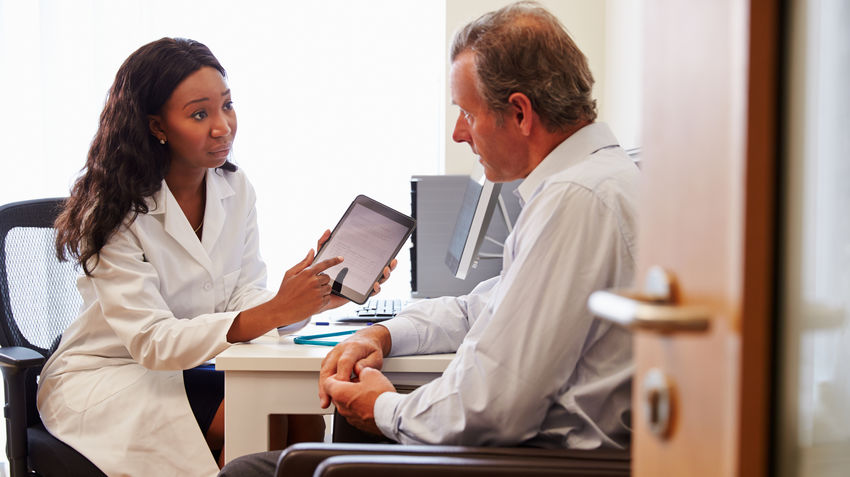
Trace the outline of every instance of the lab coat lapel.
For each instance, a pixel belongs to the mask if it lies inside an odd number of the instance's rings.
[[[207,252],[211,252],[216,242],[221,235],[226,217],[223,202],[226,198],[233,196],[234,192],[227,181],[223,176],[224,172],[218,172],[210,168],[207,173],[207,190],[206,205],[202,238],[202,243],[203,247]]]
[[[176,199],[171,192],[165,181],[163,181],[162,188],[164,199],[164,228],[165,232],[174,238],[177,243],[199,263],[212,274],[212,263],[210,258],[206,251],[192,229],[188,220],[185,216]]]
[[[214,274],[210,254],[223,230],[226,216],[223,201],[235,194],[225,178],[221,174],[210,168],[205,175],[207,193],[202,234],[202,241],[198,240],[183,212],[164,180],[160,189],[153,199],[148,199],[149,210],[151,215],[161,215],[164,229],[183,249],[211,274]]]

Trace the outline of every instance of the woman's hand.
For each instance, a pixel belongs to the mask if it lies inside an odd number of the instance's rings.
[[[324,311],[336,308],[348,303],[349,300],[343,297],[334,294],[330,294],[327,301],[326,305],[322,307],[320,311]],[[324,232],[317,242],[317,246],[316,250],[320,250],[330,237],[331,233],[330,230],[325,230]]]
[[[330,293],[331,289],[329,276],[323,272],[329,268],[342,262],[342,257],[336,257],[313,264],[315,256],[311,249],[305,258],[285,273],[278,292],[275,297],[265,303],[243,311],[236,316],[227,335],[227,339],[230,343],[249,341],[272,329],[301,321],[319,312],[328,305],[331,297]]]
[[[397,260],[393,259],[388,267],[384,268],[381,279],[373,285],[373,292],[372,296],[377,295],[381,289],[380,285],[384,283],[390,276],[392,271],[397,267]],[[333,309],[348,303],[349,300],[343,297],[337,295],[331,294],[325,306],[320,310],[323,311]],[[331,230],[326,230],[317,242],[317,250],[320,250],[324,244],[330,238]]]
[[[392,271],[396,268],[397,264],[397,259],[394,259],[390,262],[389,266],[384,268],[382,276],[380,280],[373,285],[373,289],[374,291],[373,295],[377,295],[381,289],[380,285],[387,281],[390,276]]]
[[[285,322],[277,326],[290,324],[307,318],[325,309],[332,298],[331,291],[330,277],[324,271],[342,262],[343,257],[335,257],[313,264],[314,254],[312,248],[303,260],[287,271],[282,280],[278,293],[272,301],[277,302],[286,317]]]
[[[267,302],[239,313],[228,331],[227,338],[230,343],[249,341],[274,328],[288,325],[305,319],[320,312],[338,307],[348,302],[346,298],[331,294],[330,277],[324,271],[342,262],[344,257],[336,257],[313,264],[316,255],[311,249],[304,259],[286,272],[276,296]],[[383,271],[382,276],[373,286],[374,294],[380,293],[380,285],[386,281],[397,265],[395,258]],[[318,241],[319,250],[330,237],[330,231],[326,230]]]

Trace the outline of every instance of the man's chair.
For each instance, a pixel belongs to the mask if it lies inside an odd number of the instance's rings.
[[[61,262],[56,258],[53,223],[65,199],[54,198],[11,203],[0,207],[0,308],[0,366],[4,378],[7,451],[12,477],[35,475],[43,477],[60,476],[104,476],[102,472],[87,459],[72,448],[48,433],[42,424],[36,408],[37,378],[46,360],[55,349],[64,330],[76,316],[82,301],[75,286],[77,271],[72,262]]]
[[[498,447],[420,446],[387,444],[315,443],[300,443],[289,447],[281,454],[276,471],[276,477],[349,477],[366,476],[370,477],[395,476],[415,477],[436,475],[473,477],[478,476],[591,476],[624,477],[630,475],[630,451],[605,449],[589,450],[557,450],[521,447],[502,448]]]
[[[417,446],[392,444],[390,440],[361,431],[348,423],[336,410],[333,417],[333,443],[300,443],[289,447],[281,454],[276,471],[276,477],[322,476],[326,477],[357,476],[379,477],[403,475],[407,477],[432,476],[532,476],[602,476],[621,477],[630,475],[630,452],[626,450],[600,449],[594,450],[560,449],[547,449],[524,447]]]

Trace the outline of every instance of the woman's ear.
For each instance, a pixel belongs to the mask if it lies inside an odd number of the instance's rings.
[[[509,100],[510,108],[509,113],[509,117],[517,126],[522,134],[526,136],[530,135],[534,116],[532,106],[530,100],[525,94],[517,92],[510,95]]]
[[[156,139],[161,141],[166,140],[166,135],[163,129],[161,117],[158,115],[148,115],[149,127],[150,132]]]

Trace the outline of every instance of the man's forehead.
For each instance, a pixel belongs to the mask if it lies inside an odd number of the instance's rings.
[[[456,104],[457,98],[455,97],[462,93],[461,89],[468,91],[475,91],[477,79],[475,72],[474,55],[472,51],[467,50],[456,56],[451,65],[450,76],[450,89],[452,100],[452,104]]]
[[[473,50],[467,49],[461,52],[452,60],[451,65],[453,69],[461,65],[470,67],[474,70],[476,56]]]

